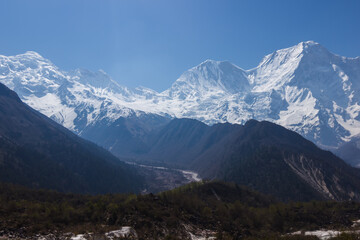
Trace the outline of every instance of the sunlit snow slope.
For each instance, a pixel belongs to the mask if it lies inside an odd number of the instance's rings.
[[[118,84],[102,71],[94,72],[80,69],[70,72],[62,71],[49,61],[34,52],[29,52],[15,56],[0,56],[0,81],[18,93],[27,104],[81,135],[84,130],[101,122],[103,126],[114,122],[120,117],[138,117],[150,114],[155,114],[167,117],[184,117],[197,119],[209,124],[220,122],[243,123],[249,119],[268,120],[293,130],[322,146],[335,147],[360,133],[360,58],[348,58],[335,55],[317,43],[308,41],[289,48],[279,50],[266,56],[255,69],[245,70],[231,63],[208,60],[182,74],[167,91],[159,93],[150,89],[142,88],[131,90]]]

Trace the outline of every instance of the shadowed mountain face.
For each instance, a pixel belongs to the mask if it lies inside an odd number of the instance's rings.
[[[65,128],[32,109],[21,101],[16,94],[0,83],[0,181],[16,183],[34,187],[54,189],[67,192],[94,193],[119,192],[139,192],[142,185],[142,180],[133,168],[121,162],[107,151],[91,143],[80,138]]]
[[[157,115],[149,114],[148,115],[134,116],[130,116],[126,118],[121,117],[112,123],[104,122],[98,122],[95,124],[87,127],[82,131],[81,136],[106,148],[112,153],[117,156],[124,157],[128,157],[134,154],[139,154],[147,152],[149,149],[145,142],[147,137],[154,129],[158,129],[166,124],[171,120]]]
[[[358,169],[352,168],[330,152],[319,149],[316,145],[297,134],[278,125],[266,121],[260,122],[253,120],[248,121],[245,125],[219,124],[208,126],[198,121],[189,119],[175,119],[159,130],[147,136],[147,144],[148,152],[141,154],[132,155],[141,160],[151,161],[177,167],[198,171],[202,178],[226,180],[249,186],[264,193],[271,194],[283,200],[300,200],[323,199],[346,200],[351,199],[360,200],[360,173]]]

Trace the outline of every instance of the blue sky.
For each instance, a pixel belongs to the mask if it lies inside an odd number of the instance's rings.
[[[290,0],[250,0],[246,1],[236,0],[82,0],[0,0],[0,55],[14,55],[30,50],[36,51],[53,62],[62,69],[69,70],[80,67],[92,70],[102,69],[120,83],[128,87],[144,86],[160,91],[169,87],[183,72],[207,59],[228,60],[245,69],[253,68],[258,64],[263,56],[277,49],[288,47],[307,40],[315,40],[333,52],[345,56],[354,57],[360,55],[360,1],[341,0],[304,0],[300,1]]]

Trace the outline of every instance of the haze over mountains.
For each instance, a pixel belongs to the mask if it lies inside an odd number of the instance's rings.
[[[135,134],[141,134],[167,122],[169,118],[193,118],[208,124],[213,124],[218,122],[243,123],[250,119],[267,120],[281,125],[298,133],[321,146],[329,148],[338,146],[360,133],[360,58],[348,58],[335,55],[317,43],[309,41],[288,48],[279,50],[266,56],[256,68],[245,70],[231,63],[208,60],[182,74],[170,88],[160,93],[146,88],[129,89],[118,84],[102,71],[95,72],[79,69],[69,72],[62,71],[48,60],[33,52],[8,57],[0,56],[0,82],[17,92],[22,100],[37,110],[80,135],[99,143],[105,141],[97,139],[98,128],[110,127],[116,128],[115,122],[121,117],[150,119],[151,123],[136,128]],[[112,146],[105,145],[109,150]],[[114,143],[116,148],[116,141],[108,141]]]
[[[349,142],[347,142],[342,145],[337,149],[336,148],[335,153],[347,162],[352,165],[356,167],[360,167],[360,136],[356,136]]]

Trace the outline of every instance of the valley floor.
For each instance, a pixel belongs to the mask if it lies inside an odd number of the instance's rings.
[[[135,166],[140,174],[145,177],[146,187],[142,192],[143,194],[148,193],[156,193],[164,191],[173,189],[192,182],[198,182],[202,180],[197,173],[193,171],[177,169],[165,167],[156,166],[148,165],[132,162],[126,162],[134,166]]]

